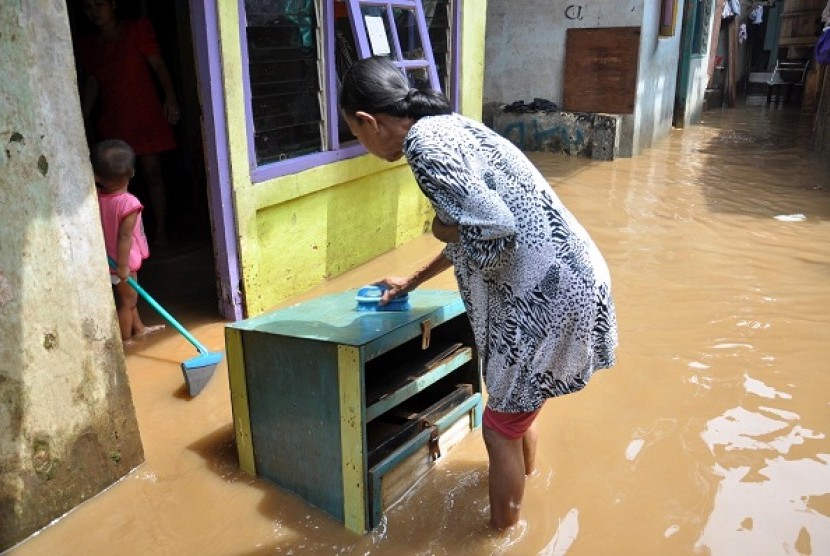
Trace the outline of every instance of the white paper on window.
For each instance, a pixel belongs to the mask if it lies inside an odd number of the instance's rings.
[[[370,44],[373,55],[380,56],[390,55],[391,51],[382,16],[368,16],[367,14],[364,18]]]

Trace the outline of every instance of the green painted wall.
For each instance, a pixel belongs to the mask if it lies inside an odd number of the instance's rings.
[[[230,149],[230,168],[236,217],[242,282],[247,315],[252,316],[272,308],[288,297],[301,293],[329,278],[340,274],[424,233],[432,221],[432,210],[421,194],[405,162],[388,163],[366,155],[259,183],[252,183],[249,170],[238,9],[235,2],[218,2],[223,74]],[[463,5],[461,101],[462,113],[480,119],[484,58],[485,2],[481,0]]]

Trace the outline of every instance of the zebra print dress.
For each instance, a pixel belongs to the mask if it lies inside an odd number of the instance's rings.
[[[542,175],[514,145],[485,126],[458,114],[420,118],[410,129],[404,141],[404,153],[420,187],[444,224],[459,225],[460,242],[447,245],[443,254],[453,263],[458,285],[473,328],[479,353],[483,358],[489,408],[510,413],[536,410],[548,398],[575,392],[583,388],[595,370],[614,365],[617,329],[607,264],[586,231],[566,209]]]

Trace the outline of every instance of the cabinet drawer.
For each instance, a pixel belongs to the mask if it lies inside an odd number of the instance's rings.
[[[368,472],[369,528],[377,527],[384,512],[397,502],[440,458],[444,456],[468,434],[480,421],[482,398],[480,393],[473,393],[469,385],[459,385],[456,389],[422,412],[411,416],[408,423],[400,427],[399,434],[404,437],[401,444],[390,452],[382,452],[383,458],[373,465],[373,454],[377,455],[382,448],[377,446],[370,454],[370,467]],[[428,420],[427,415],[433,415],[433,420]],[[460,392],[466,394],[458,400]],[[429,425],[424,429],[424,421]]]
[[[435,345],[432,350],[410,353],[402,352],[394,358],[387,356],[381,362],[383,366],[367,373],[366,386],[366,422],[371,421],[407,400],[464,365],[470,363],[473,358],[473,349],[460,343],[447,343]]]
[[[464,403],[474,392],[470,384],[455,384],[451,377],[444,379],[436,384],[429,390],[420,393],[367,424],[366,432],[368,455],[368,467],[372,467],[422,432],[424,428],[440,420],[458,406]]]

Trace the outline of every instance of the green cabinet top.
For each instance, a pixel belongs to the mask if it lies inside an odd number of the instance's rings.
[[[358,290],[354,289],[340,293],[320,297],[228,325],[229,328],[285,336],[310,339],[344,345],[363,346],[411,323],[429,319],[434,326],[465,312],[463,303],[458,292],[449,290],[415,290],[409,294],[410,310],[401,312],[389,311],[358,311],[355,297]]]

